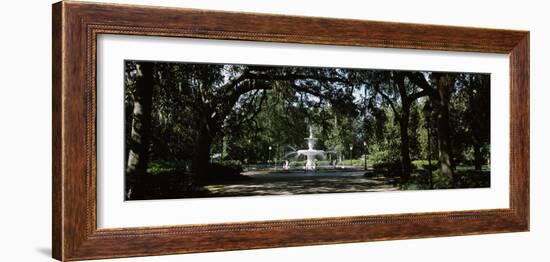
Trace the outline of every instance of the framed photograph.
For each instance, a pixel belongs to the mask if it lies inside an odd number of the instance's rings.
[[[215,251],[525,231],[529,231],[529,32],[522,31],[272,15],[63,1],[53,5],[53,257],[61,261]]]

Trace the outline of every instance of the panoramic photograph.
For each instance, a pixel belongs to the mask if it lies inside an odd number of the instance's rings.
[[[401,70],[204,63],[126,60],[124,65],[125,171],[124,200],[138,200],[338,193],[477,188],[490,188],[490,74],[471,72],[407,71]]]

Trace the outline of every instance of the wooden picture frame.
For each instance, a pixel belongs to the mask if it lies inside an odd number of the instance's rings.
[[[292,246],[479,234],[529,231],[529,32],[489,29],[304,17],[211,11],[187,9],[105,4],[64,1],[53,5],[53,78],[52,85],[53,115],[52,119],[53,177],[53,257],[62,261],[107,258]],[[510,208],[470,211],[442,212],[285,220],[258,222],[188,225],[138,228],[98,229],[96,223],[96,43],[98,34],[111,34],[179,37],[354,46],[493,53],[509,54],[510,60]]]

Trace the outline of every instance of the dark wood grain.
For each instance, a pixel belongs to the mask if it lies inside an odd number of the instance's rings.
[[[62,42],[63,44],[62,28],[61,5],[54,5],[52,9],[52,63],[52,157],[52,193],[52,256],[59,259],[62,255],[62,226],[63,220],[62,211],[63,200],[61,160],[62,156],[61,143],[62,139],[61,110],[62,99],[61,92],[62,86],[61,82],[62,70]]]
[[[73,2],[60,2],[53,5],[53,92],[52,124],[53,220],[53,257],[60,260],[73,260],[198,252],[367,241],[522,231],[529,231],[529,32],[519,31],[336,19],[251,14],[184,9]],[[98,229],[96,223],[96,44],[98,34],[116,34],[220,39],[394,48],[501,53],[510,55],[510,208],[487,210],[309,219],[240,223],[189,225],[142,228]]]
[[[530,59],[529,54],[530,46],[529,33],[526,33],[524,38],[519,42],[510,53],[510,100],[511,104],[510,113],[510,172],[511,195],[510,202],[511,209],[515,211],[518,218],[520,218],[527,228],[529,227],[529,213],[530,209],[529,198],[529,185],[530,181],[529,176],[529,158],[530,116],[529,111]]]

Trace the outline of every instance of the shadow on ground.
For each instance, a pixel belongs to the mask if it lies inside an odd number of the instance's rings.
[[[302,194],[325,193],[364,192],[389,191],[399,190],[392,179],[381,176],[377,177],[365,177],[363,172],[305,172],[300,172],[249,172],[244,174],[252,178],[238,183],[226,184],[218,184],[205,186],[211,196],[239,196],[262,195],[285,195]]]
[[[53,257],[52,256],[52,252],[51,248],[45,247],[40,247],[36,249],[37,252],[49,258]]]

